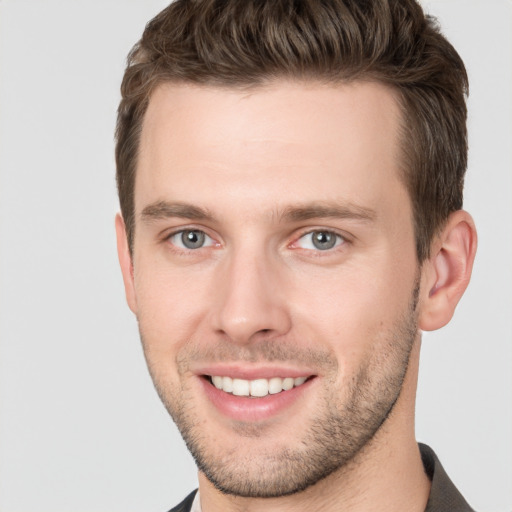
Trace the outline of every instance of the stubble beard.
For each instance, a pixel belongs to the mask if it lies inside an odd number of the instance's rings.
[[[321,398],[303,436],[291,448],[285,445],[258,450],[257,454],[244,450],[243,438],[261,438],[265,442],[267,431],[257,425],[239,424],[234,434],[241,441],[228,449],[217,450],[212,445],[215,441],[215,432],[209,432],[208,420],[201,420],[201,415],[187,398],[187,388],[171,391],[149,365],[150,372],[160,397],[177,426],[199,469],[217,489],[226,494],[254,498],[272,498],[289,495],[302,491],[340,470],[349,468],[370,443],[391,413],[401,393],[412,349],[418,335],[416,310],[418,289],[416,285],[408,310],[392,329],[381,334],[380,349],[371,355],[348,382],[343,383],[344,391],[331,385]],[[335,374],[338,363],[330,353],[318,352],[300,356],[286,348],[276,346],[275,342],[266,346],[262,344],[249,360],[260,360],[259,351],[265,353],[265,359],[286,361],[315,359]],[[345,397],[344,404],[339,405],[340,395]],[[216,356],[222,357],[217,349]]]

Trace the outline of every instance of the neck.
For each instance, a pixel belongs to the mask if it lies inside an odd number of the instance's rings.
[[[217,490],[202,473],[199,473],[199,484],[202,512],[304,512],[314,510],[325,512],[343,511],[350,512],[380,512],[384,511],[403,512],[424,512],[430,489],[430,482],[424,471],[418,446],[414,434],[414,407],[418,370],[420,341],[419,336],[410,357],[410,361],[402,391],[392,412],[371,441],[357,455],[349,464],[302,492],[277,498],[248,498],[226,495]]]

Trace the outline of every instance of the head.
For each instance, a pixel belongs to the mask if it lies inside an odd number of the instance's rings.
[[[466,75],[459,57],[415,2],[289,1],[176,1],[149,23],[141,41],[132,51],[123,83],[117,133],[118,183],[122,214],[117,220],[118,246],[129,305],[137,316],[147,362],[159,394],[180,429],[204,476],[221,491],[247,497],[277,497],[296,493],[354,466],[372,445],[388,445],[414,435],[412,418],[420,329],[436,329],[448,321],[468,281],[474,252],[474,230],[469,216],[460,210],[466,156],[465,105]]]
[[[140,41],[131,51],[122,85],[122,98],[118,113],[116,154],[118,193],[131,248],[135,236],[134,213],[134,189],[142,123],[153,91],[162,83],[202,84],[235,89],[251,89],[280,78],[335,84],[357,81],[375,81],[392,87],[401,110],[401,176],[412,200],[417,254],[420,264],[429,254],[430,242],[452,212],[462,208],[464,174],[467,163],[466,96],[468,83],[464,64],[450,43],[442,36],[434,19],[426,16],[415,0],[398,0],[363,2],[352,0],[335,0],[328,2],[277,0],[273,2],[245,1],[178,1],[172,3],[148,24]]]

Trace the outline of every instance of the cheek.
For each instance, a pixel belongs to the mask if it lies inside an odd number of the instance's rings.
[[[181,272],[172,272],[167,269],[163,270],[155,266],[148,265],[139,267],[135,273],[135,288],[137,299],[139,329],[144,340],[146,355],[152,358],[162,358],[166,360],[175,355],[184,344],[193,337],[197,327],[199,318],[205,310],[206,288],[203,281],[197,276]]]
[[[323,275],[318,274],[308,283],[297,282],[289,302],[294,305],[294,316],[299,332],[307,333],[307,337],[316,343],[323,343],[336,353],[339,366],[343,373],[352,373],[357,366],[383,343],[383,333],[390,332],[408,310],[411,299],[413,276],[411,282],[398,272],[374,265],[371,272],[353,266]]]

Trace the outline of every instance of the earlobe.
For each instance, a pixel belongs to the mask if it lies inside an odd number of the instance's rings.
[[[134,285],[134,276],[132,259],[127,238],[125,224],[121,214],[116,215],[115,221],[118,257],[122,273],[125,290],[126,299],[129,306],[133,313],[137,314],[137,307],[135,290]]]
[[[439,329],[450,321],[457,305],[468,285],[471,275],[477,244],[477,238],[475,226],[472,218],[467,212],[460,210],[451,214],[443,230],[432,246],[432,253],[428,261],[424,262],[422,290],[424,290],[419,319],[419,328],[426,331]]]

